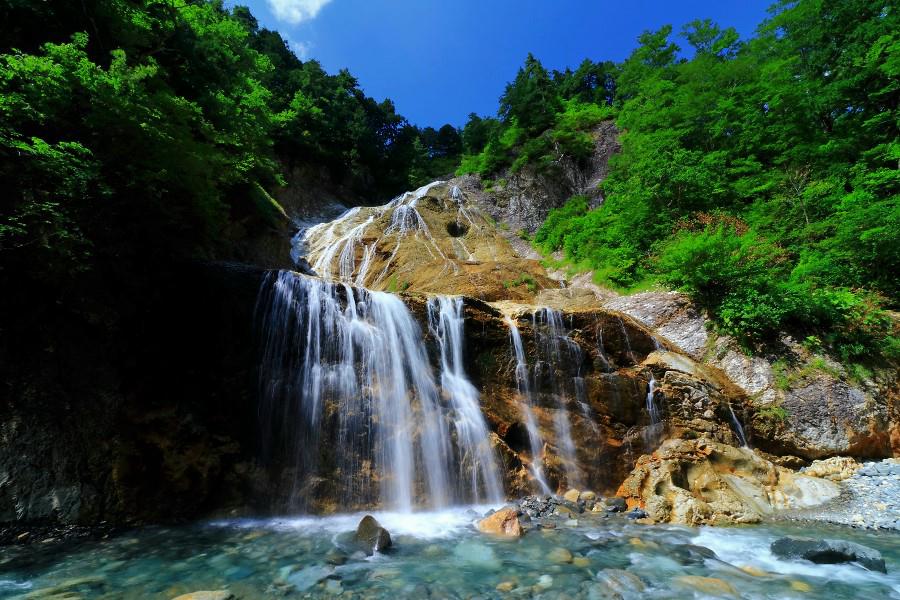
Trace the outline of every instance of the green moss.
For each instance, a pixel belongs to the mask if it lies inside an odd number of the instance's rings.
[[[533,293],[537,291],[537,282],[531,274],[522,273],[517,278],[503,282],[503,286],[508,289],[522,285],[525,285],[530,292]]]

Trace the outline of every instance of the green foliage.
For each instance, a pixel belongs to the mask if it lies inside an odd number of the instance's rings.
[[[316,61],[300,62],[278,33],[262,28],[244,6],[229,11],[219,0],[84,0],[76,3],[0,0],[0,13],[5,25],[0,41],[0,184],[8,192],[0,211],[0,250],[4,255],[5,272],[52,282],[106,263],[124,271],[161,260],[216,257],[234,233],[285,222],[286,216],[270,192],[283,182],[282,166],[309,165],[370,196],[389,196],[455,169],[463,144],[460,132],[452,126],[418,129],[397,114],[390,100],[378,102],[366,96],[348,71],[328,75]]]
[[[784,422],[789,418],[789,414],[787,410],[780,406],[766,406],[757,411],[756,415],[761,419],[772,422]]]
[[[898,323],[887,309],[897,309],[900,262],[900,60],[900,12],[875,0],[777,2],[753,39],[739,41],[735,30],[698,19],[682,28],[682,35],[695,51],[691,60],[681,60],[669,26],[641,35],[638,47],[624,63],[607,71],[623,151],[611,159],[602,205],[590,211],[579,197],[551,213],[534,238],[542,252],[563,251],[571,266],[594,270],[596,281],[624,290],[658,281],[684,291],[710,311],[721,330],[738,337],[749,349],[770,342],[784,329],[802,338],[815,337],[815,351],[827,351],[847,364],[878,357],[898,359]],[[611,114],[606,102],[594,99],[590,109],[580,104],[588,97],[575,93],[546,135],[577,157],[588,125]],[[530,141],[522,138],[518,146],[521,158]],[[558,90],[578,88],[571,78]],[[534,154],[526,159],[539,166]]]
[[[508,289],[520,286],[525,285],[529,292],[533,293],[537,291],[537,282],[531,274],[523,273],[514,279],[503,282],[504,287]]]

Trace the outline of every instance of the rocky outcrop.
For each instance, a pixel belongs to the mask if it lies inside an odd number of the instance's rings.
[[[860,458],[879,458],[900,454],[900,403],[897,392],[897,370],[887,366],[874,369],[872,378],[859,382],[851,382],[848,374],[840,364],[820,355],[815,355],[788,337],[782,339],[780,352],[770,356],[749,356],[733,339],[712,333],[705,315],[694,307],[685,296],[676,292],[648,292],[629,296],[609,297],[602,300],[603,306],[629,315],[696,361],[716,368],[752,401],[748,432],[759,447],[778,455],[793,455],[809,460],[833,456],[850,456]]]
[[[6,387],[0,405],[0,523],[80,524],[172,521],[247,505],[253,499],[256,421],[253,399],[256,391],[253,309],[262,271],[223,264],[189,266],[156,280],[153,296],[144,299],[112,326],[118,331],[110,335],[104,307],[85,304],[86,316],[44,314],[44,325],[3,339],[18,342],[15,348],[0,343],[0,376]]]
[[[706,439],[694,440],[670,439],[654,452],[639,459],[634,470],[616,492],[631,506],[640,506],[654,522],[694,525],[715,524],[754,523],[780,509],[814,506],[838,496],[839,491],[836,485],[828,481],[799,475],[776,465],[748,449],[729,446]]]
[[[550,169],[539,172],[530,167],[526,167],[515,173],[506,173],[482,187],[474,178],[462,184],[472,188],[483,187],[485,193],[479,195],[479,204],[495,220],[504,223],[513,232],[525,231],[533,234],[543,223],[550,210],[559,207],[574,195],[584,195],[588,197],[592,206],[598,206],[603,200],[599,186],[608,172],[609,158],[619,150],[618,131],[613,122],[608,121],[599,124],[592,132],[596,147],[587,162],[580,164],[568,157],[563,157]]]

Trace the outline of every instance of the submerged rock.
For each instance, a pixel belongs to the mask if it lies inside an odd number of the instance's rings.
[[[197,591],[177,596],[172,600],[234,600],[234,595],[228,590],[216,590],[214,591]]]
[[[502,564],[491,547],[473,540],[467,540],[457,544],[453,551],[453,555],[457,562],[474,567],[490,570],[495,570],[500,568]]]
[[[518,519],[518,512],[512,508],[504,508],[486,517],[478,522],[477,527],[482,532],[503,537],[514,538],[521,537],[524,533]]]
[[[678,587],[689,589],[705,595],[720,597],[725,596],[738,597],[738,592],[731,584],[721,579],[709,577],[687,575],[673,578],[673,583]]]
[[[804,559],[819,564],[834,564],[856,562],[871,571],[887,572],[885,562],[880,552],[874,549],[855,543],[842,540],[823,539],[819,540],[788,536],[777,540],[771,544],[771,550],[775,555],[783,558]]]
[[[596,575],[596,579],[599,585],[592,591],[591,597],[604,598],[629,598],[634,597],[644,591],[646,586],[638,576],[625,570],[609,568],[599,571]]]
[[[382,527],[378,521],[370,515],[366,515],[360,522],[357,529],[355,539],[365,550],[368,554],[372,554],[376,552],[382,552],[391,547],[392,543],[391,537],[388,531]]]
[[[293,586],[299,593],[308,590],[334,573],[334,567],[315,565],[303,568],[291,574],[286,578],[286,582]]]

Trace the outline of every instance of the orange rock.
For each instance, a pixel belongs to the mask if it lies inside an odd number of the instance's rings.
[[[503,508],[485,518],[478,522],[477,527],[482,532],[503,537],[514,538],[521,537],[524,533],[518,520],[517,510],[510,508]]]

